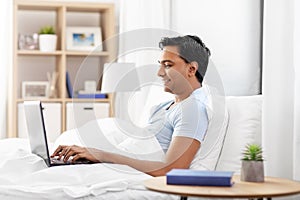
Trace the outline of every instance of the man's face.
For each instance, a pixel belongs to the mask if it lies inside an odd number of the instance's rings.
[[[179,55],[177,46],[166,46],[163,50],[161,58],[159,61],[160,65],[157,75],[161,77],[164,84],[165,90],[167,92],[169,92],[175,94],[179,94],[183,92],[186,88],[186,87],[190,87],[188,80],[188,65],[190,64],[186,63]]]

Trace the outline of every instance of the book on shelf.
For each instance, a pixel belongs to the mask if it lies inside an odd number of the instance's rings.
[[[66,73],[66,84],[68,96],[69,98],[73,98],[73,89],[70,78],[68,71]]]
[[[78,92],[77,98],[107,98],[107,94],[103,93],[102,93],[99,91],[92,92],[88,91],[81,90],[79,91]]]
[[[176,185],[184,185],[205,186],[229,186],[229,187],[233,185],[232,177],[234,172],[230,171],[212,171],[200,170],[180,169],[173,169],[166,174],[167,184]]]

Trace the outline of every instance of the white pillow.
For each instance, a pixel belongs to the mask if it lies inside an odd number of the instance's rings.
[[[116,153],[130,157],[146,160],[151,160],[160,161],[164,160],[165,155],[162,149],[155,136],[148,133],[146,129],[140,128],[127,121],[116,118],[105,118],[91,121],[78,128],[67,131],[59,136],[55,142],[53,149],[54,151],[58,145],[73,145],[85,146],[99,149],[110,152]]]
[[[90,121],[78,128],[74,129],[68,130],[61,134],[56,140],[54,144],[54,149],[59,145],[73,145],[85,146],[103,149],[104,150],[110,150],[109,147],[117,147],[119,143],[123,142],[128,137],[124,131],[119,127],[123,127],[124,122],[115,118],[106,118],[100,119]]]
[[[227,108],[229,113],[229,121],[228,128],[221,155],[217,166],[217,170],[224,170],[235,171],[236,173],[240,173],[242,151],[246,144],[253,143],[261,144],[261,123],[262,101],[262,95],[256,95],[254,96],[228,97],[226,99]]]
[[[228,121],[228,113],[225,104],[225,97],[223,96],[213,95],[215,96],[209,96],[210,98],[208,103],[206,107],[209,121],[208,128],[204,140],[201,144],[200,150],[197,153],[190,166],[191,169],[206,170],[215,170],[222,149],[224,138],[226,134],[227,127]]]

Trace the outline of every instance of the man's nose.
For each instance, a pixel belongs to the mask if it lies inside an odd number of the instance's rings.
[[[165,76],[165,71],[163,66],[160,66],[158,71],[157,74],[160,78],[161,77]]]

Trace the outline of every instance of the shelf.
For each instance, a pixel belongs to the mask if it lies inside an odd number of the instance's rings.
[[[70,12],[102,12],[106,11],[106,10],[111,8],[114,5],[107,3],[103,4],[99,3],[95,7],[92,3],[88,5],[71,4],[73,5],[67,4],[66,3],[67,9],[67,11]]]
[[[18,4],[18,9],[21,10],[54,10],[63,6],[67,7],[67,11],[70,12],[103,12],[112,7],[113,7],[113,4],[109,3],[94,3],[90,2],[86,4],[82,4],[81,2],[60,2],[58,3],[54,1],[44,1],[42,0],[38,1],[30,0],[32,1],[26,0],[27,1],[19,0],[15,0]]]
[[[110,99],[106,98],[95,98],[97,99],[91,98],[86,99],[82,98],[72,98],[74,99],[68,98],[70,99],[65,99],[65,102],[69,103],[70,102],[76,102],[74,103],[79,102],[110,102]]]
[[[19,55],[32,56],[49,56],[54,55],[52,56],[61,55],[63,54],[63,52],[59,50],[54,52],[44,52],[37,50],[18,50],[17,54]],[[67,51],[64,53],[68,56],[108,56],[110,55],[109,52],[105,51],[98,52],[96,51]]]
[[[62,6],[58,5],[51,3],[36,2],[32,2],[26,1],[27,2],[18,1],[18,9],[20,10],[37,11],[55,11],[61,7]]]
[[[48,99],[44,98],[46,99],[39,99],[35,98],[29,99],[31,98],[24,99],[20,98],[22,99],[17,99],[18,104],[19,103],[23,103],[25,101],[34,101],[49,102],[62,102],[63,100],[59,98]]]
[[[86,51],[66,51],[66,55],[69,56],[108,56],[110,55],[109,52],[105,51],[98,52],[96,51],[90,51],[92,52]]]
[[[22,55],[35,56],[49,56],[53,55],[54,56],[58,55],[62,55],[62,51],[48,52],[44,52],[37,50],[18,50],[18,55]]]
[[[117,51],[117,45],[104,45],[104,51],[76,51],[67,49],[67,28],[71,26],[93,26],[101,27],[101,31],[102,41],[106,41],[115,35],[115,16],[114,3],[80,2],[69,2],[62,0],[14,0],[14,21],[13,50],[14,54],[13,59],[12,79],[10,88],[13,88],[8,102],[8,120],[7,124],[9,137],[18,137],[22,115],[19,111],[18,106],[25,101],[38,100],[44,103],[60,104],[60,110],[57,114],[57,118],[52,116],[52,118],[60,119],[60,133],[67,130],[68,119],[67,106],[70,103],[99,103],[99,106],[106,106],[109,110],[105,117],[113,117],[113,111],[112,104],[113,100],[113,95],[109,93],[105,99],[88,99],[68,98],[68,93],[66,85],[66,72],[69,72],[69,77],[74,90],[83,90],[85,80],[93,80],[98,83],[103,72],[103,65],[114,58]],[[28,35],[35,33],[44,25],[53,25],[56,31],[57,39],[57,50],[53,52],[43,52],[39,50],[32,50],[18,49],[19,39],[19,34]],[[36,97],[28,98],[22,98],[22,82],[27,81],[48,81],[47,72],[56,72],[58,76],[55,85],[58,98],[40,98]],[[101,82],[98,86],[101,87]]]
[[[97,99],[91,98],[68,98],[60,99],[62,98],[45,99],[38,99],[34,98],[30,99],[31,98],[25,99],[24,99],[20,98],[22,99],[17,99],[17,103],[23,103],[25,101],[33,101],[50,102],[61,102],[59,103],[65,102],[69,103],[70,102],[110,102],[110,99],[108,98],[95,98]]]

